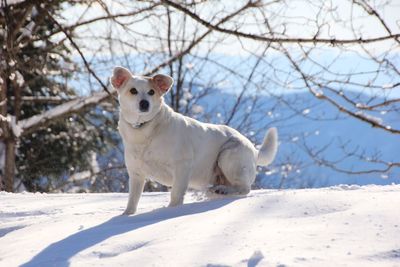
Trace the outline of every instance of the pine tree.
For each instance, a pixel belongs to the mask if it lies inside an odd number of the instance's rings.
[[[46,14],[58,15],[67,1],[23,1],[9,6],[6,1],[2,1],[0,20],[1,65],[2,65],[1,75],[3,83],[2,98],[5,107],[1,114],[3,119],[19,121],[44,112],[63,102],[78,97],[80,92],[69,86],[66,81],[70,80],[78,68],[71,60],[71,52],[63,39],[50,38],[51,34],[59,29]],[[102,114],[101,108],[90,110],[83,114],[69,115],[56,121],[49,122],[46,126],[38,129],[19,138],[18,134],[5,124],[2,124],[3,133],[0,137],[6,148],[14,143],[16,176],[22,182],[28,191],[47,191],[52,190],[60,184],[69,174],[88,169],[90,164],[91,154],[105,151],[107,142],[112,136],[108,133],[110,128],[103,120],[108,118]]]

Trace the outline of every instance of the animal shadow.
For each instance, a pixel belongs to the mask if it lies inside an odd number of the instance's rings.
[[[99,225],[80,231],[50,245],[44,249],[27,262],[21,265],[22,267],[43,266],[57,266],[61,267],[70,265],[70,259],[82,251],[95,245],[111,237],[139,229],[147,226],[156,224],[160,222],[184,216],[195,214],[202,213],[220,208],[240,198],[241,197],[229,197],[231,198],[218,199],[210,201],[193,203],[187,204],[172,208],[163,208],[145,213],[132,216],[117,216]]]

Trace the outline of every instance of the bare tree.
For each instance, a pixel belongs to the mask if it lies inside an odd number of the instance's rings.
[[[12,2],[2,1],[1,12],[5,15],[2,21],[2,31],[5,43],[1,52],[4,59],[2,63],[5,67],[2,72],[2,121],[2,130],[1,139],[4,144],[3,150],[5,163],[2,177],[6,191],[12,191],[15,168],[15,158],[18,141],[54,122],[75,114],[79,114],[106,101],[115,104],[115,97],[107,82],[108,73],[101,78],[99,66],[106,61],[110,62],[107,66],[108,72],[111,63],[124,65],[144,75],[152,75],[164,67],[168,67],[176,82],[175,90],[171,92],[170,104],[178,111],[188,113],[190,105],[207,94],[207,90],[192,96],[192,89],[199,85],[195,81],[200,74],[201,68],[193,70],[189,62],[195,58],[190,55],[199,44],[213,32],[209,28],[202,32],[185,24],[187,15],[173,14],[159,3],[137,3],[133,5],[128,2],[116,2],[116,11],[112,11],[112,7],[101,1],[81,1],[79,18],[72,22],[66,13],[52,11],[55,6],[50,1],[40,5],[28,1]],[[16,77],[27,67],[27,63],[18,59],[25,57],[26,51],[21,48],[40,42],[49,42],[54,44],[47,49],[54,54],[59,46],[65,45],[77,54],[82,64],[83,73],[79,78],[83,78],[86,71],[88,80],[87,87],[77,94],[71,95],[65,94],[67,87],[58,91],[59,96],[35,97],[24,95],[27,77],[22,76],[19,84]],[[19,115],[23,110],[21,104],[22,100],[27,102],[52,104],[52,109],[21,119]],[[248,9],[254,6],[250,3],[246,3],[236,10],[220,18],[216,24],[220,26]],[[145,62],[145,67],[128,66],[132,63],[132,53],[143,53],[143,58],[135,62]],[[152,33],[137,31],[135,27],[145,22],[149,24],[143,27],[155,26]],[[51,32],[39,33],[40,25],[44,20],[52,25]],[[100,15],[93,17],[86,16],[92,10],[100,10]],[[160,25],[166,25],[166,29],[156,28],[164,20],[170,21]],[[146,39],[150,40],[145,43],[129,41]],[[33,61],[31,68],[41,68]],[[79,67],[68,70],[79,73]],[[105,25],[106,32],[98,30]],[[168,53],[164,53],[164,47],[168,47]],[[87,96],[79,96],[84,93],[91,94]],[[71,80],[65,77],[65,83]],[[166,15],[159,16],[160,11]],[[147,46],[150,41],[153,47]],[[103,56],[96,57],[97,53]],[[119,52],[114,51],[119,47]],[[94,78],[95,84],[91,83]]]
[[[359,0],[337,1],[250,1],[253,6],[248,12],[246,19],[242,17],[226,25],[217,25],[209,19],[210,15],[198,8],[205,3],[191,5],[169,0],[161,1],[172,8],[189,16],[193,22],[240,42],[243,48],[258,51],[267,46],[282,59],[286,59],[284,66],[286,70],[273,62],[277,57],[264,58],[264,66],[269,66],[268,71],[279,73],[277,76],[269,75],[269,80],[281,88],[292,91],[296,88],[302,90],[306,89],[315,98],[330,105],[346,115],[381,130],[395,135],[400,133],[400,127],[398,118],[400,97],[397,91],[400,85],[398,63],[398,53],[400,33],[398,23],[395,19],[399,9],[393,1],[369,1]],[[350,174],[386,173],[400,166],[400,162],[386,161],[376,155],[369,155],[365,152],[356,153],[345,146],[341,149],[345,157],[340,161],[324,158],[322,151],[310,147],[305,141],[302,146],[316,163],[327,166],[339,172]],[[370,163],[371,167],[354,169],[340,168],[339,163],[350,158]]]
[[[397,7],[393,1],[370,1],[356,0],[326,1],[303,0],[299,1],[272,0],[218,1],[176,1],[168,0],[152,1],[65,1],[65,9],[54,12],[51,1],[44,1],[43,6],[31,1],[16,1],[12,3],[2,0],[1,11],[2,60],[0,105],[1,119],[1,151],[5,163],[1,177],[6,190],[12,191],[12,181],[15,174],[15,157],[18,141],[50,124],[73,114],[82,114],[105,102],[110,111],[117,110],[115,94],[108,85],[108,75],[113,65],[123,65],[137,74],[151,75],[160,71],[168,72],[176,82],[167,99],[174,110],[206,121],[228,124],[237,128],[256,142],[271,123],[283,123],[294,116],[303,116],[314,121],[335,120],[340,116],[315,117],[286,96],[285,91],[300,92],[306,91],[317,100],[335,108],[338,112],[395,136],[400,133],[398,120],[389,119],[398,116],[400,99],[397,90],[400,84],[398,64],[399,28],[392,16],[383,16]],[[49,49],[54,54],[60,45],[66,46],[75,57],[74,67],[69,70],[75,77],[59,75],[56,79],[66,86],[55,95],[36,97],[25,94],[26,83],[17,81],[27,63],[17,59],[24,56],[24,47],[41,42],[50,43]],[[354,153],[344,145],[343,154],[382,166],[361,170],[343,169],[334,160],[324,157],[322,148],[313,148],[304,140],[299,146],[315,162],[346,173],[386,172],[399,166],[399,162],[389,162],[377,155],[371,159],[366,153]],[[276,168],[287,180],[291,176],[284,174],[312,163],[287,158],[278,163]],[[21,117],[23,101],[34,103],[52,103],[52,108],[29,117]],[[121,161],[94,172],[92,176],[108,174],[122,166]],[[37,31],[42,20],[51,24],[51,30],[39,35]],[[291,111],[291,115],[277,117],[281,105]],[[79,89],[73,88],[74,93],[65,94],[66,90],[78,84]],[[283,141],[291,142],[292,136],[283,136]],[[229,100],[214,99],[213,95],[222,96]],[[296,168],[289,167],[289,161],[295,162]],[[230,60],[220,55],[232,55]],[[264,101],[263,97],[268,97],[274,101]],[[40,14],[33,19],[33,13]]]

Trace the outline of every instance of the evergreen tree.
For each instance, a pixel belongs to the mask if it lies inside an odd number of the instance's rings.
[[[52,33],[59,30],[47,14],[58,17],[64,6],[68,5],[68,1],[24,1],[10,5],[2,0],[1,13],[2,11],[0,43],[4,44],[1,51],[4,56],[2,63],[6,65],[2,77],[6,77],[4,81],[7,85],[7,114],[14,116],[17,121],[22,120],[51,109],[63,102],[78,97],[81,92],[68,85],[67,81],[71,80],[73,75],[79,71],[78,66],[71,61],[72,56],[65,39],[50,37]],[[18,140],[16,150],[16,171],[15,175],[25,186],[28,191],[48,191],[53,190],[65,180],[70,174],[89,169],[91,161],[91,154],[106,151],[107,140],[112,140],[109,131],[114,120],[107,120],[100,107],[95,110],[90,110],[83,114],[70,115],[49,124],[26,135]]]

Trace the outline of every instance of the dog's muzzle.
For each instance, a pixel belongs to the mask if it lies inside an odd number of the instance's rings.
[[[150,104],[149,103],[147,100],[141,100],[139,103],[139,108],[141,112],[147,112],[149,109]]]

